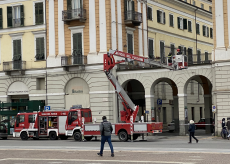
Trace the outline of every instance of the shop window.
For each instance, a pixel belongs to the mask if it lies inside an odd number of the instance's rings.
[[[45,78],[37,78],[36,81],[37,90],[45,90]]]

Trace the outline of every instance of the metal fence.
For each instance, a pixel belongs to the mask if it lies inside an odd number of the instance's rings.
[[[130,11],[126,11],[125,14],[125,21],[129,21],[140,22],[141,24],[142,20],[142,13],[136,12],[132,10],[128,10]]]
[[[7,71],[18,70],[25,70],[26,68],[26,61],[16,60],[18,61],[15,61],[3,62],[3,71]]]
[[[87,64],[87,56],[81,55],[73,56],[75,55],[71,55],[67,56],[62,56],[61,59],[61,65],[64,66],[79,65],[83,65]]]
[[[86,19],[86,9],[81,8],[77,8],[79,9],[67,10],[62,11],[62,20],[65,21],[77,19]]]

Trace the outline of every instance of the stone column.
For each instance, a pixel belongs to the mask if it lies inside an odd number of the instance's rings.
[[[179,133],[181,135],[186,135],[188,128],[188,126],[184,124],[187,124],[188,122],[187,113],[189,112],[184,108],[186,107],[187,109],[187,95],[183,93],[184,94],[178,94],[178,105],[179,109],[178,107],[179,111],[179,126],[180,124]]]
[[[175,123],[175,132],[179,132],[180,127],[179,124],[179,111],[178,100],[178,96],[173,96],[173,105],[174,109],[173,113],[174,111],[173,115]]]
[[[154,113],[154,95],[145,95],[145,102],[146,110],[149,111],[148,118],[148,119],[146,117],[146,122],[148,120],[148,122],[155,121],[151,119],[154,117],[154,119],[156,119]]]
[[[211,110],[212,106],[212,101],[211,97],[212,99],[211,95],[204,95],[204,104],[205,120],[205,124],[212,124],[212,114]],[[206,134],[211,133],[211,127],[213,126],[209,125],[205,125],[206,133]]]

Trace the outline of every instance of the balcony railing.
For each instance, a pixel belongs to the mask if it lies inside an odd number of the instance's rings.
[[[25,70],[26,68],[26,61],[16,60],[15,61],[3,62],[3,71],[8,71],[21,70]]]
[[[69,56],[65,56],[61,57],[61,65],[64,66],[68,66],[79,65],[83,65],[87,64],[87,56],[81,55],[76,56],[70,55]]]
[[[86,20],[86,9],[80,8],[76,9],[62,11],[62,20],[65,21],[77,20],[84,21]]]
[[[128,10],[130,11],[127,11],[123,14],[125,14],[125,22],[127,23],[131,22],[135,25],[139,26],[140,24],[141,22],[142,24],[142,13],[136,12],[132,10]]]
[[[13,19],[13,27],[20,27],[21,25],[21,18],[16,18],[18,19]]]
[[[45,50],[45,49],[40,50],[42,49],[36,49],[36,54],[35,59],[38,60],[45,60],[45,52],[44,54]]]

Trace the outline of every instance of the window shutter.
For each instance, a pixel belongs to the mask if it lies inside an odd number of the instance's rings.
[[[80,0],[80,4],[81,8],[83,8],[83,4],[82,0]]]
[[[40,38],[36,38],[36,57],[35,55],[37,61],[38,59],[39,61],[40,49]]]
[[[196,33],[199,34],[200,34],[200,29],[199,24],[196,24]]]
[[[35,6],[35,23],[38,24],[43,24],[43,3],[36,3]]]
[[[21,18],[21,26],[24,26],[24,6],[22,5],[20,6]]]
[[[132,10],[134,13],[135,9],[135,5],[134,1],[130,2],[132,3]]]
[[[13,40],[13,58],[15,61],[14,56],[18,55],[17,54],[17,40]]]
[[[201,54],[200,50],[197,50],[197,64],[200,64],[201,62],[200,54]]]
[[[213,30],[214,29],[210,28],[210,38],[213,38]]]
[[[175,48],[174,44],[171,44],[171,51],[172,55],[175,55]]]
[[[73,34],[73,50],[74,54],[72,55],[82,55],[82,33],[75,33],[77,34]]]
[[[173,15],[170,15],[170,26],[173,27],[174,26],[173,19]]]
[[[4,28],[3,27],[2,12],[2,8],[0,8],[0,29]]]
[[[148,19],[151,20],[152,20],[152,8],[148,7]]]
[[[124,12],[128,11],[127,10],[127,0],[124,0]]]
[[[132,34],[127,34],[128,40],[128,53],[133,54],[133,39]]]
[[[166,21],[165,16],[165,12],[163,12],[163,22],[165,25]]]
[[[207,27],[207,37],[209,37],[209,27]]]
[[[72,0],[67,0],[67,10],[72,10]]]
[[[45,59],[45,55],[44,44],[44,38],[41,38],[40,49],[42,50],[40,51],[41,53],[40,57],[42,61],[43,60]]]
[[[191,28],[191,21],[188,21],[188,31],[191,32],[192,31]]]
[[[164,56],[165,58],[164,51],[164,42],[160,42],[160,56],[163,63],[164,60]]]
[[[187,29],[187,19],[183,19],[183,29]]]
[[[161,11],[157,10],[157,22],[160,23],[160,12]]]
[[[178,25],[179,30],[180,28],[180,19],[181,18],[177,17]]]
[[[186,53],[187,50],[185,46],[184,49],[184,53],[182,54],[187,55],[187,51]]]
[[[203,36],[205,36],[205,26],[203,24]]]
[[[149,39],[149,58],[152,59],[153,59],[153,40]]]
[[[208,52],[205,52],[205,62],[208,62],[209,58],[208,60]]]
[[[18,60],[21,60],[21,40],[17,40],[17,53],[19,57]]]
[[[7,27],[12,27],[12,7],[9,7],[8,5],[7,10]]]

